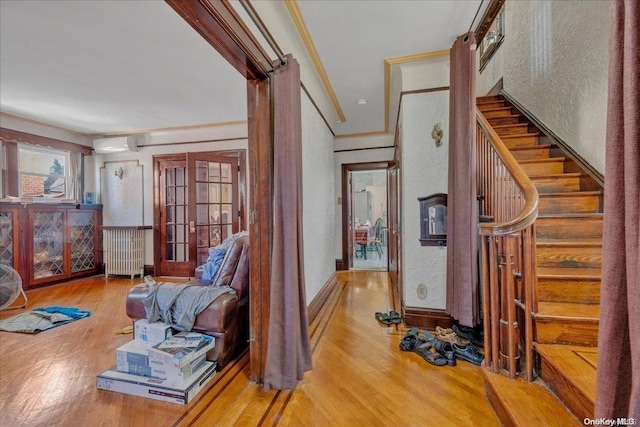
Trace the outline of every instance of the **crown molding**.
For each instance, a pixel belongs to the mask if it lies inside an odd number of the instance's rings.
[[[407,55],[385,58],[384,61],[384,84],[385,118],[385,132],[389,132],[389,119],[390,97],[390,89],[391,67],[393,65],[426,60],[431,59],[448,57],[450,53],[449,49]]]
[[[296,0],[290,0],[284,2],[308,53],[328,95],[337,113],[339,118],[342,122],[347,121],[345,117],[334,90],[310,35],[300,9]]]
[[[108,137],[113,136],[134,135],[139,134],[146,134],[160,132],[166,132],[188,130],[216,127],[230,126],[246,124],[248,123],[245,119],[240,121],[234,121],[211,123],[192,125],[177,126],[160,128],[138,129],[137,130],[123,131],[101,133],[87,134],[91,138],[104,136]]]

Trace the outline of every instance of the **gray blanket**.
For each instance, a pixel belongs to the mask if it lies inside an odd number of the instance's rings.
[[[149,287],[148,296],[142,302],[145,309],[147,319],[150,323],[160,321],[182,331],[190,331],[193,327],[196,316],[202,312],[207,306],[221,295],[227,293],[235,293],[235,290],[228,286],[204,286],[161,282]]]

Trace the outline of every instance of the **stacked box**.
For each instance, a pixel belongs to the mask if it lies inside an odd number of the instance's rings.
[[[137,375],[148,376],[152,376],[151,368],[148,355],[149,345],[133,340],[121,346],[116,349],[116,371]]]
[[[183,382],[178,384],[172,384],[170,380],[164,380],[119,372],[113,368],[103,372],[97,376],[97,388],[104,390],[114,391],[136,396],[140,396],[163,401],[186,404],[197,395],[199,391],[203,389],[216,373],[216,363],[205,361],[202,365],[190,378]]]
[[[173,380],[174,383],[180,383],[185,381],[205,363],[206,359],[206,354],[203,354],[190,363],[180,369],[170,366],[159,364],[155,361],[150,361],[151,376],[158,378]]]
[[[174,331],[172,327],[162,322],[149,323],[147,319],[139,319],[134,324],[134,339],[143,343],[154,345],[159,343],[171,337]]]
[[[148,349],[149,363],[159,369],[179,371],[214,347],[215,341],[213,337],[202,334],[190,332],[180,332],[169,339],[153,346]]]

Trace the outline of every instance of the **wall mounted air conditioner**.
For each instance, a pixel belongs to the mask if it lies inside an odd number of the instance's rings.
[[[102,138],[93,140],[93,147],[96,153],[111,153],[127,151],[138,151],[137,140],[137,136],[125,136],[121,137]]]

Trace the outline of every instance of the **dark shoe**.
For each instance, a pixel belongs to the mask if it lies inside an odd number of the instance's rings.
[[[434,340],[434,347],[437,352],[445,358],[446,362],[449,366],[456,366],[456,355],[451,344],[447,342],[443,342],[438,340]]]
[[[416,347],[413,351],[423,357],[425,361],[436,366],[443,366],[447,364],[447,360],[443,356],[438,353],[432,353],[430,350],[432,346],[429,342],[424,342]]]
[[[472,344],[465,346],[460,346],[456,344],[451,344],[456,357],[467,361],[472,363],[476,365],[481,365],[484,355],[478,353],[476,346]]]
[[[419,346],[428,342],[416,335],[407,335],[400,341],[399,346],[400,350],[405,351],[413,351]]]
[[[465,326],[460,326],[453,324],[453,331],[460,337],[468,340],[477,347],[484,348],[484,337],[482,332],[480,332],[474,328],[469,327]]]
[[[386,325],[390,325],[391,324],[391,320],[389,316],[390,315],[386,313],[376,312],[375,314],[375,318],[380,322]]]
[[[402,322],[402,317],[398,312],[394,311],[390,311],[389,314],[389,316],[391,323],[398,324]]]

